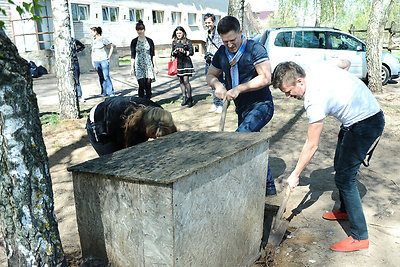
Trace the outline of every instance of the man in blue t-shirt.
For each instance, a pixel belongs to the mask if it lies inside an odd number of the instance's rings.
[[[212,63],[206,76],[207,82],[214,90],[217,97],[226,101],[233,100],[236,106],[236,112],[238,115],[238,127],[236,132],[258,132],[271,120],[274,111],[274,107],[271,93],[268,86],[271,81],[271,69],[268,55],[266,49],[259,43],[252,40],[247,40],[242,34],[239,21],[234,16],[226,16],[218,22],[217,30],[223,42],[223,44],[214,55]],[[271,174],[270,168],[268,163],[267,186],[267,195],[272,195],[276,194],[275,186]],[[225,77],[225,82],[227,88],[217,79],[222,72]]]

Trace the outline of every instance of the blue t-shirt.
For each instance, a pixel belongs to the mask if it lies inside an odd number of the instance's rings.
[[[239,75],[239,84],[245,83],[251,80],[258,75],[258,74],[254,66],[260,63],[269,60],[268,54],[264,46],[259,43],[252,40],[248,40],[247,43],[246,48],[238,63]],[[234,101],[237,108],[239,112],[244,109],[249,105],[259,102],[272,101],[272,96],[268,86],[264,87],[264,88],[254,91],[239,94],[239,95]],[[224,72],[226,77],[229,79],[229,84],[232,84],[230,73],[230,66],[229,61],[225,53],[225,47],[226,46],[222,45],[215,54],[213,58],[212,63],[213,67]]]

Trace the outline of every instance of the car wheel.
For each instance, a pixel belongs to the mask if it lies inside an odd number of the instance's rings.
[[[382,65],[381,75],[382,81],[382,85],[386,85],[389,80],[389,72],[388,68],[384,65]]]

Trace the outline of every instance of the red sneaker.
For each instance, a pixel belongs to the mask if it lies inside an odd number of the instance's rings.
[[[356,240],[349,236],[349,237],[335,244],[330,247],[331,249],[336,251],[347,252],[356,251],[362,249],[367,249],[369,246],[369,241],[368,239],[362,240]]]
[[[324,213],[322,217],[325,219],[330,220],[348,220],[348,216],[347,213],[343,212],[339,209],[332,212],[330,212]]]

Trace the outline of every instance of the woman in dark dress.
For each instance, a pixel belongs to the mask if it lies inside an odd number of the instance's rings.
[[[194,72],[193,64],[190,58],[194,53],[192,44],[191,40],[187,39],[186,32],[183,27],[179,26],[174,30],[172,37],[173,38],[171,55],[177,59],[177,67],[178,71],[177,75],[179,79],[181,89],[183,98],[181,104],[182,106],[186,105],[191,108],[194,105],[192,95],[192,90],[191,86],[189,82],[189,78]]]
[[[130,96],[115,96],[117,97],[108,98],[91,109],[86,126],[87,131],[90,142],[99,156],[105,155],[146,141],[150,138],[155,138],[167,135],[176,132],[177,128],[174,124],[171,114],[159,105],[148,99]]]

